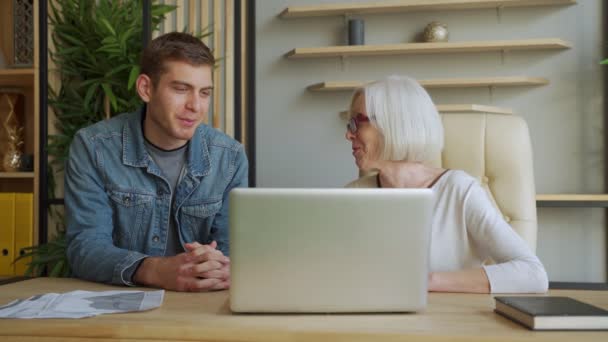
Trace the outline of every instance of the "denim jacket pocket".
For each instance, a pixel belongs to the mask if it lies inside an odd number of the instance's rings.
[[[140,250],[135,246],[141,246],[144,238],[142,232],[149,223],[152,215],[152,206],[154,198],[152,195],[148,195],[130,192],[115,190],[110,190],[109,195],[112,201],[114,216],[114,227],[112,236],[116,246],[133,250]]]
[[[184,205],[181,207],[182,215],[182,227],[190,231],[193,235],[194,239],[202,243],[210,243],[209,236],[211,232],[211,228],[215,214],[222,208],[222,200],[214,201],[214,202],[191,205]]]

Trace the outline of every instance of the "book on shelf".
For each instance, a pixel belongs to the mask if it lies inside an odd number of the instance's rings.
[[[517,322],[522,324],[532,330],[608,330],[608,311],[598,307],[568,297],[548,296],[495,296],[495,312]]]
[[[25,252],[25,248],[33,244],[33,193],[10,193],[0,192],[0,276],[6,276],[23,275],[31,258],[24,259],[14,262],[15,259]]]

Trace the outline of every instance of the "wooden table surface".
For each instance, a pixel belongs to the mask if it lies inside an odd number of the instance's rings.
[[[494,301],[491,295],[434,293],[429,294],[429,306],[425,312],[413,314],[232,314],[229,309],[227,291],[208,293],[180,293],[167,291],[161,307],[147,312],[103,315],[92,318],[78,319],[40,319],[32,320],[0,319],[0,341],[98,341],[121,340],[138,341],[163,340],[186,341],[198,340],[215,341],[305,341],[309,340],[354,341],[526,341],[608,341],[608,331],[556,332],[539,332],[531,331],[493,312]],[[125,290],[130,288],[103,285],[72,279],[39,278],[0,286],[0,305],[37,294],[78,290]],[[608,309],[608,291],[551,290],[549,294],[568,296]]]

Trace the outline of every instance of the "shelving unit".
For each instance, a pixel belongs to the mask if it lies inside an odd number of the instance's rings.
[[[451,53],[494,52],[502,52],[520,50],[556,50],[567,49],[571,47],[570,43],[561,39],[555,38],[546,38],[542,39],[512,40],[480,41],[456,42],[418,43],[391,44],[383,45],[367,45],[335,46],[304,48],[296,48],[290,51],[286,55],[287,58],[312,58],[366,56],[391,55],[424,54]]]
[[[24,242],[22,237],[26,235],[32,238],[28,245],[38,244],[39,233],[38,229],[39,183],[40,133],[40,107],[39,50],[38,46],[39,38],[39,0],[33,0],[33,65],[27,68],[0,68],[0,88],[11,89],[16,88],[24,97],[22,113],[18,113],[19,125],[23,127],[23,140],[22,153],[33,155],[33,172],[0,172],[0,193],[33,193],[32,214],[31,232],[15,231],[15,241],[18,234],[22,238],[18,241]],[[0,1],[0,47],[8,64],[11,65],[14,50],[12,42],[13,38],[12,16],[13,12],[13,1]],[[15,247],[10,249],[11,254],[23,247],[19,243],[15,242]],[[0,229],[7,229],[6,222],[0,222],[4,224]],[[11,276],[11,274],[0,274],[0,276]],[[0,129],[4,129],[1,125]]]
[[[26,86],[31,87],[34,81],[35,69],[29,68],[22,69],[0,69],[0,86],[4,87],[9,86],[16,86],[21,87]]]
[[[32,178],[32,180],[35,176],[35,173],[33,172],[0,172],[0,179],[3,178]]]
[[[452,78],[440,79],[418,80],[421,85],[427,89],[450,88],[494,87],[501,86],[537,86],[546,85],[550,82],[547,79],[538,77],[515,76],[509,77],[498,77],[476,78]],[[368,82],[356,81],[327,81],[314,84],[307,88],[311,91],[325,92],[338,91],[352,91],[357,88]]]
[[[599,207],[608,208],[608,194],[538,194],[536,197],[538,207]]]
[[[498,9],[510,7],[555,6],[560,6],[576,4],[576,0],[410,0],[412,1],[369,3],[354,4],[350,3],[340,4],[327,4],[304,6],[291,6],[284,9],[279,16],[284,19],[310,17],[329,16],[352,15],[403,12],[426,11],[461,10],[470,9]]]
[[[344,71],[346,58],[362,56],[380,56],[426,54],[474,53],[499,52],[504,61],[505,52],[521,50],[537,50],[558,51],[571,48],[571,43],[558,38],[493,41],[448,42],[442,43],[414,43],[371,45],[311,47],[297,47],[285,53],[285,57],[291,59],[342,57],[342,68]],[[290,19],[334,16],[338,20],[343,20],[345,25],[352,18],[370,14],[407,12],[438,11],[490,9],[483,14],[491,15],[494,9],[499,23],[503,10],[512,7],[553,6],[553,7],[574,5],[578,2],[574,0],[403,0],[401,1],[379,1],[364,3],[346,3],[293,6],[286,7],[278,16],[282,19]],[[418,80],[426,89],[488,87],[491,91],[494,87],[541,86],[549,83],[547,79],[523,76],[508,78],[474,78]],[[608,193],[602,194],[537,194],[536,199],[537,207],[608,208]],[[351,81],[337,81],[327,80],[307,87],[310,92],[330,92],[351,91],[365,83],[359,80]],[[486,112],[506,114],[514,114],[511,110],[472,104],[462,105],[437,105],[438,111],[443,113],[458,112]],[[427,22],[436,19],[426,14]],[[608,115],[605,109],[604,121],[608,120]],[[604,178],[608,180],[608,171],[605,171]],[[602,53],[607,54],[608,49],[604,48]],[[608,159],[608,152],[604,151],[604,156]],[[346,112],[340,112],[343,119]],[[606,12],[602,17],[606,20]],[[603,95],[608,96],[607,90]],[[606,33],[606,29],[599,31]]]

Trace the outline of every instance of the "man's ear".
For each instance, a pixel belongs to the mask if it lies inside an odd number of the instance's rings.
[[[145,74],[140,74],[137,79],[136,82],[136,89],[139,96],[142,100],[143,102],[147,103],[150,101],[151,97],[152,89],[153,87],[151,78]]]

